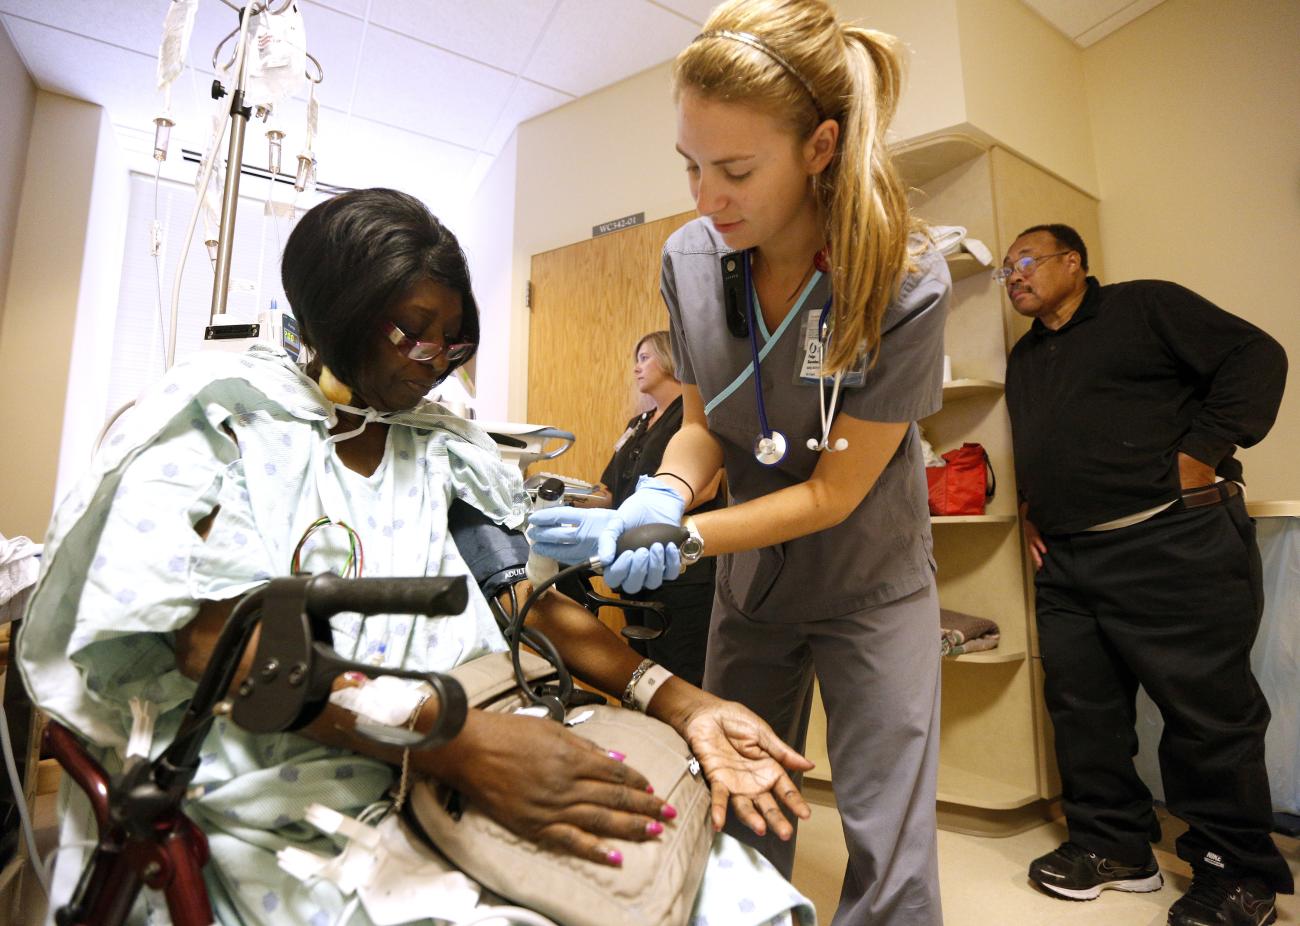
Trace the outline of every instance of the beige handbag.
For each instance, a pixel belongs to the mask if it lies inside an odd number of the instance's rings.
[[[447,787],[425,779],[412,786],[407,817],[443,855],[470,877],[502,897],[549,917],[564,926],[684,926],[691,913],[713,839],[709,821],[710,793],[685,741],[667,725],[637,712],[601,704],[570,709],[565,720],[571,732],[625,755],[627,762],[649,780],[655,792],[679,811],[660,838],[644,842],[610,841],[624,855],[622,867],[614,868],[541,848],[501,826]],[[470,707],[509,712],[528,703],[517,689],[509,652],[489,654],[449,672],[463,685]],[[528,679],[542,679],[553,670],[548,662],[527,652],[520,655]]]

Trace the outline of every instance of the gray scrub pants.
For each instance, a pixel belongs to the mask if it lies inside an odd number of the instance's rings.
[[[794,623],[755,622],[717,595],[708,647],[704,689],[723,697],[742,702],[764,718],[785,741],[800,751],[804,750],[815,671],[828,717],[828,749],[835,793],[849,856],[834,926],[937,926],[942,922],[937,863],[936,783],[939,746],[940,647],[937,591],[932,584],[914,594],[876,608],[831,619]],[[771,835],[760,838],[732,819],[726,831],[762,852],[788,879],[794,866],[794,839],[784,843]]]

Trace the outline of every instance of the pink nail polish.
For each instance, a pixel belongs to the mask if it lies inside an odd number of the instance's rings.
[[[664,830],[663,825],[657,821],[651,821],[646,824],[645,829],[647,835],[654,836],[660,835]]]
[[[621,866],[623,862],[623,858],[622,853],[617,850],[609,850],[606,855],[606,861],[613,866]]]
[[[645,788],[646,793],[653,795],[655,793],[653,788],[651,785],[647,785],[646,790]]]
[[[661,810],[661,815],[664,819],[671,820],[676,818],[678,814],[675,808],[669,804],[665,804]]]
[[[367,676],[360,672],[352,671],[343,673],[342,677],[346,681],[359,684],[367,682]]]
[[[608,750],[607,755],[613,760],[621,762],[625,761],[626,757],[623,753],[613,750]]]

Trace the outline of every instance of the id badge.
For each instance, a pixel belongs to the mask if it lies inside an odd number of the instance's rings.
[[[834,376],[823,374],[826,343],[820,336],[819,327],[820,310],[810,310],[805,315],[800,328],[802,349],[798,352],[794,381],[796,385],[815,385],[820,381],[829,386],[834,384]],[[840,382],[840,388],[856,388],[864,385],[869,356],[864,353],[857,358],[851,368],[843,372]]]

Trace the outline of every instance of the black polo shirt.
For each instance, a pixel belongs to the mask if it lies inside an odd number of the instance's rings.
[[[1014,347],[1008,359],[1006,397],[1012,424],[1016,475],[1021,499],[1028,502],[1028,518],[1044,533],[1070,533],[1175,500],[1180,490],[1177,455],[1181,451],[1215,468],[1220,477],[1241,482],[1243,472],[1234,447],[1249,447],[1263,438],[1275,419],[1285,383],[1287,359],[1282,347],[1263,331],[1177,284],[1149,279],[1103,286],[1088,276],[1086,297],[1069,322],[1054,332],[1037,320]]]

